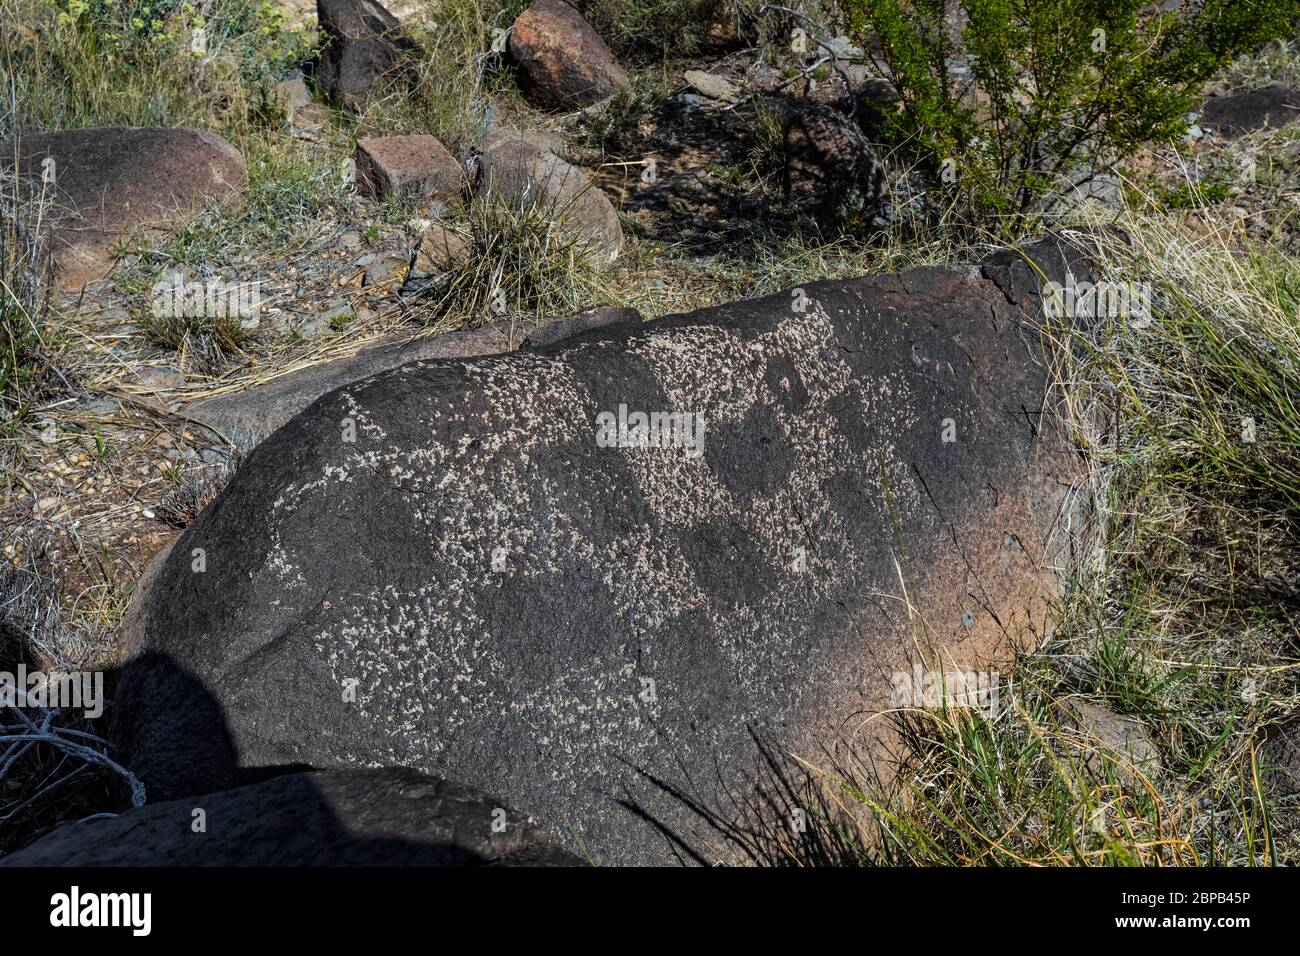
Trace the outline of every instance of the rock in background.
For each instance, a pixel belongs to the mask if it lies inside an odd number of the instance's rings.
[[[362,194],[379,201],[394,197],[414,197],[458,203],[462,202],[466,183],[465,169],[435,137],[428,135],[401,135],[360,139],[357,143],[354,158],[357,188]]]
[[[617,212],[608,198],[583,170],[538,147],[526,139],[502,136],[494,138],[479,160],[478,185],[472,209],[475,215],[483,215],[486,207],[498,204],[515,210],[530,205],[539,207],[544,216],[555,221],[601,249],[613,260],[622,248],[622,228]]]
[[[30,135],[0,143],[4,156],[17,157],[17,168],[26,193],[51,203],[46,219],[53,254],[55,274],[62,288],[71,291],[106,276],[113,267],[113,250],[137,230],[168,229],[210,201],[229,198],[245,191],[248,180],[241,153],[223,138],[211,132],[176,128],[103,127]]]
[[[520,88],[529,102],[542,108],[559,109],[578,108],[604,99],[629,86],[627,75],[605,43],[578,11],[562,0],[536,0],[516,20],[510,32],[508,51],[517,69]]]
[[[1300,92],[1280,84],[1274,84],[1256,90],[1208,99],[1203,105],[1198,120],[1198,125],[1230,137],[1268,128],[1276,128],[1294,123],[1300,116]]]
[[[316,86],[331,104],[345,110],[360,111],[375,85],[393,78],[400,70],[403,56],[414,50],[414,43],[402,33],[399,21],[378,0],[318,0],[317,11],[323,46],[316,70]]]
[[[873,148],[857,125],[849,117],[832,107],[810,106],[796,111],[787,124],[784,135],[785,165],[784,186],[787,198],[797,206],[817,217],[822,224],[833,226],[864,220],[883,196],[885,185],[885,171]]]

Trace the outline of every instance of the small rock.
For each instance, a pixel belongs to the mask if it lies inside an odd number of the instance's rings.
[[[412,276],[422,276],[439,275],[447,272],[468,259],[469,249],[467,242],[459,235],[449,230],[440,224],[431,224],[421,235],[414,262],[411,271]]]
[[[617,256],[622,244],[622,230],[618,215],[607,196],[591,181],[584,171],[524,141],[511,141],[492,148],[480,158],[479,185],[473,208],[477,213],[490,203],[503,203],[513,206],[523,201],[539,204],[547,214],[565,222],[568,227],[608,252],[611,259]]]
[[[459,202],[462,198],[465,184],[465,172],[460,164],[435,137],[427,135],[403,135],[358,140],[355,155],[357,190],[379,202],[391,196],[433,198]]]
[[[524,141],[540,150],[559,156],[565,152],[565,140],[561,134],[546,130],[532,129],[514,129],[498,126],[490,130],[484,137],[479,152],[483,153],[509,142]]]
[[[883,165],[860,129],[846,115],[830,107],[814,106],[798,112],[788,124],[784,136],[786,161],[784,183],[787,198],[806,211],[837,223],[862,219],[883,194],[885,182]]]
[[[855,83],[852,95],[856,98],[856,115],[858,124],[868,137],[876,137],[884,128],[890,117],[897,113],[901,106],[901,100],[892,83],[879,77],[866,77]]]
[[[164,367],[148,366],[137,370],[136,376],[142,384],[154,389],[166,389],[182,387],[185,383],[185,377],[181,372]]]
[[[683,92],[670,97],[667,101],[669,106],[683,113],[690,113],[706,105],[708,101],[704,98],[696,94]]]
[[[826,44],[827,51],[840,59],[856,59],[865,56],[863,49],[853,42],[851,38],[842,35],[838,35],[831,38]]]
[[[688,70],[685,74],[686,82],[703,96],[711,99],[726,102],[735,102],[739,97],[739,88],[728,80],[715,74],[705,72],[697,70]]]
[[[402,274],[408,265],[409,259],[407,255],[390,251],[384,251],[374,253],[359,260],[358,265],[364,265],[365,271],[362,286],[366,287],[380,285],[390,281]]]
[[[323,305],[322,311],[299,323],[297,330],[302,337],[308,339],[313,339],[332,330],[337,322],[352,314],[352,309],[346,301],[340,300],[331,300]]]
[[[1300,722],[1292,721],[1280,727],[1273,733],[1264,749],[1266,771],[1271,779],[1276,780],[1287,793],[1300,793]]]
[[[1122,764],[1127,763],[1139,769],[1159,764],[1159,753],[1145,725],[1135,718],[1117,713],[1102,705],[1076,698],[1072,698],[1060,705],[1067,719],[1085,735],[1085,762],[1094,773],[1101,774],[1105,772],[1105,763],[1119,761],[1116,769],[1125,769]],[[1097,749],[1103,750],[1103,754],[1096,753]]]
[[[315,139],[330,127],[331,119],[329,108],[322,104],[316,103],[310,103],[297,110],[291,117],[291,125],[302,134],[304,139]]]
[[[286,117],[292,117],[302,108],[311,103],[311,96],[304,79],[300,73],[290,78],[279,82],[273,87],[273,94],[276,101],[280,106]]]

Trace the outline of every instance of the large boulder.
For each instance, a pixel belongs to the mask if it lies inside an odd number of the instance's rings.
[[[400,73],[404,57],[414,50],[414,42],[401,30],[399,21],[377,0],[317,0],[317,13],[323,45],[316,68],[315,80],[317,88],[331,104],[349,111],[361,111],[377,85],[392,79]]]
[[[206,131],[178,128],[102,127],[29,135],[0,143],[8,163],[15,157],[26,196],[43,197],[51,204],[45,218],[57,281],[66,290],[74,291],[87,283],[104,277],[113,269],[113,249],[138,230],[167,230],[206,204],[240,194],[248,186],[245,165],[239,151],[220,136]]]
[[[531,104],[545,108],[576,108],[607,98],[630,84],[627,75],[605,43],[576,9],[561,0],[535,0],[513,23],[508,42],[508,51],[517,69],[520,88]]]
[[[897,678],[919,667],[995,670],[1043,636],[1075,504],[1080,461],[1051,412],[1046,379],[1056,337],[1036,333],[1039,278],[1016,251],[971,269],[929,268],[829,283],[649,322],[600,328],[547,346],[483,358],[413,362],[326,395],[266,440],[136,590],[123,634],[128,646],[112,733],[130,767],[153,789],[174,794],[222,788],[254,766],[403,764],[497,793],[594,863],[743,860],[770,830],[788,844],[798,809],[811,835],[819,818],[802,760],[829,772],[884,753]],[[1028,251],[1048,281],[1089,275],[1085,260],[1050,241]]]
[[[0,860],[0,867],[51,866],[137,866],[141,867],[581,865],[581,860],[564,851],[529,819],[469,788],[405,769],[395,768],[292,773],[194,799],[149,804],[114,817],[93,819],[63,826],[21,850]]]
[[[497,138],[479,157],[478,184],[472,208],[474,215],[483,216],[489,206],[503,206],[517,210],[528,204],[539,207],[545,218],[554,220],[589,242],[611,258],[617,257],[622,245],[622,227],[617,213],[609,199],[583,170],[521,138]]]

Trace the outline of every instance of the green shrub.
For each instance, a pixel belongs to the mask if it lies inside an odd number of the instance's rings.
[[[916,157],[931,176],[948,188],[953,222],[973,225],[993,219],[996,231],[1015,232],[1043,207],[1045,198],[1079,175],[1100,168],[1144,143],[1180,136],[1185,130],[1185,114],[1195,105],[1205,80],[1239,55],[1272,38],[1290,35],[1292,18],[1300,14],[1298,0],[1203,0],[1180,12],[1157,13],[1149,0],[840,0],[851,30],[899,95],[902,111],[886,118],[884,136]],[[950,26],[966,20],[960,32]]]
[[[206,16],[193,0],[51,0],[58,6],[60,22],[74,26],[93,41],[99,51],[136,66],[188,52],[199,57],[220,49],[236,57],[245,79],[280,78],[288,69],[311,55],[310,32],[290,23],[290,11],[276,0],[220,0],[207,6]]]
[[[110,125],[193,126],[221,130],[228,138],[249,126],[270,87],[315,51],[315,27],[290,25],[284,8],[271,0],[214,0],[203,17],[194,3],[159,0],[0,0],[0,83],[7,92],[0,107],[0,138],[18,130],[55,129]]]

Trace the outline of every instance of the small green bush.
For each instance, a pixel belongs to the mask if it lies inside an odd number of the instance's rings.
[[[229,139],[257,124],[259,111],[272,86],[313,54],[318,40],[314,26],[290,24],[286,9],[270,0],[215,0],[202,16],[196,4],[163,0],[0,0],[0,84],[7,92],[0,106],[0,138],[21,131],[116,125],[192,126],[218,130]]]
[[[1158,12],[1150,0],[840,0],[853,34],[900,96],[902,111],[887,118],[883,136],[916,157],[928,173],[950,190],[950,224],[982,225],[1003,233],[1019,231],[1054,191],[1146,143],[1183,135],[1186,114],[1197,103],[1204,81],[1235,58],[1272,38],[1288,36],[1300,8],[1299,0],[1202,0],[1179,12]]]
[[[53,0],[59,10],[59,22],[74,26],[93,41],[100,51],[133,65],[154,62],[188,51],[199,57],[220,49],[235,57],[245,79],[276,79],[312,54],[311,32],[291,23],[288,9],[274,0],[223,0],[207,5],[206,16],[193,0]],[[202,36],[202,44],[196,49],[195,36]]]

